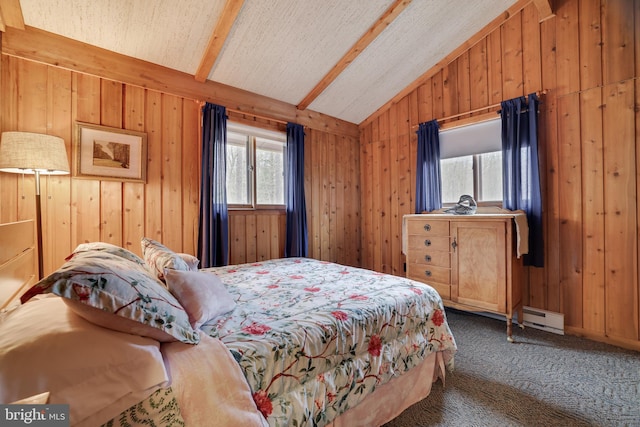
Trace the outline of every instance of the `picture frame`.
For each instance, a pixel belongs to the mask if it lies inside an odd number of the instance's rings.
[[[76,122],[74,150],[75,177],[91,179],[139,182],[146,183],[147,149],[147,133],[80,122]]]

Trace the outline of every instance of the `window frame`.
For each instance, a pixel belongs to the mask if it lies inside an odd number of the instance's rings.
[[[476,202],[478,206],[492,206],[503,207],[503,200],[481,200],[482,179],[482,175],[480,172],[482,168],[482,159],[481,155],[486,153],[481,153],[472,155],[473,184],[473,197]],[[447,203],[447,205],[453,206],[456,203]]]
[[[441,147],[441,152],[445,151],[445,157],[441,156],[441,161],[444,159],[468,156],[472,156],[473,197],[478,206],[503,207],[503,200],[479,200],[482,182],[482,177],[481,172],[482,162],[481,155],[487,153],[499,151],[495,149],[499,146],[501,151],[501,140],[498,140],[497,144],[491,148],[491,142],[484,141],[478,145],[482,148],[468,149],[459,145],[448,151],[456,155],[449,155],[447,150],[442,150],[442,141],[440,141]],[[500,117],[496,118],[496,113],[488,113],[483,115],[464,120],[448,123],[442,126],[440,132],[440,137],[445,132],[463,128],[474,129],[474,125],[482,125],[488,122],[493,122],[495,126],[500,124]],[[446,202],[442,201],[442,206],[446,208],[454,206],[457,202]]]
[[[257,204],[257,168],[256,164],[257,154],[257,138],[263,138],[282,143],[283,151],[283,187],[286,187],[285,161],[286,133],[284,132],[258,128],[242,124],[242,123],[229,121],[227,124],[227,140],[229,132],[240,134],[247,136],[245,150],[247,158],[247,193],[250,197],[250,204],[227,203],[228,210],[244,211],[253,210],[261,210],[282,211],[286,210],[286,202],[284,199],[282,204]],[[284,193],[285,188],[283,188],[283,197]]]

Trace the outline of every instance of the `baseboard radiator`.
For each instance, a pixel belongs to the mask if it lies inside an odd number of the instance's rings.
[[[523,309],[523,324],[526,326],[554,333],[564,335],[564,316],[562,313],[552,312],[540,309],[525,306]]]

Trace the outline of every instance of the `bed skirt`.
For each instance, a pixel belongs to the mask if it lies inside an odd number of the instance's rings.
[[[392,380],[378,388],[355,407],[348,410],[333,421],[328,427],[380,426],[399,416],[404,410],[427,397],[430,393],[432,384],[440,378],[444,385],[445,377],[445,367],[443,355],[440,351],[429,355],[425,360],[405,374]]]
[[[227,381],[221,382],[212,377],[193,376],[193,372],[182,368],[186,363],[207,364],[206,359],[200,359],[196,363],[187,352],[180,352],[177,348],[169,350],[170,355],[167,361],[174,377],[170,388],[160,390],[147,399],[110,420],[105,426],[148,426],[152,420],[157,425],[186,426],[197,426],[214,419],[219,427],[254,426],[268,426],[266,421],[256,407],[247,384],[242,377],[238,376],[239,370],[231,369],[232,377]],[[444,383],[446,370],[443,356],[441,351],[430,355],[422,362],[407,373],[379,387],[355,407],[348,410],[327,426],[332,427],[365,427],[380,426],[390,421],[399,415],[406,409],[429,395],[433,383],[439,379]],[[219,398],[214,402],[207,398],[205,390],[210,387],[217,388]],[[204,340],[208,349],[224,354],[224,349],[206,338]]]

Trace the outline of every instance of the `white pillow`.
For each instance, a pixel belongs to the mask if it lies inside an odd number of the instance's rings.
[[[190,323],[192,328],[196,329],[203,324],[217,317],[234,309],[236,305],[235,301],[219,278],[213,273],[208,272],[172,270],[168,268],[164,270],[164,276],[169,290],[175,297],[188,314]]]
[[[147,389],[149,395],[159,387],[167,384],[168,378],[158,342],[152,339],[106,329],[88,322],[71,311],[60,297],[51,296],[36,298],[0,316],[0,403],[6,403],[44,392],[50,392],[49,404],[65,403],[70,405],[70,418],[73,425],[117,402],[121,406],[113,409],[115,415],[140,401],[140,395]]]

